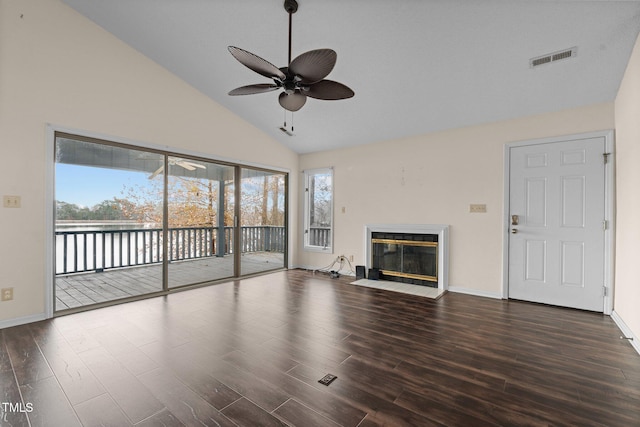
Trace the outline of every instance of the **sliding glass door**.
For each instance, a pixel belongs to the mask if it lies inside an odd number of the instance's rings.
[[[246,168],[242,168],[240,189],[241,213],[241,274],[246,275],[286,267],[286,245],[287,239],[286,226],[286,211],[287,175],[282,173]]]
[[[169,173],[167,177],[168,267],[168,287],[177,287],[210,281],[234,276],[235,256],[233,252],[235,206],[234,201],[235,183],[235,167],[204,161],[168,156]]]
[[[168,152],[59,133],[55,137],[55,246],[54,311],[58,312],[167,292],[171,289],[267,271],[286,267],[286,210],[287,174],[216,162],[202,158],[176,155]]]
[[[153,173],[160,182],[164,178],[163,170],[156,170],[165,161],[162,154],[111,145],[101,144],[65,137],[57,137],[55,143],[55,307],[55,312],[163,291],[162,263],[164,250],[163,243],[163,196],[162,185],[148,178]]]

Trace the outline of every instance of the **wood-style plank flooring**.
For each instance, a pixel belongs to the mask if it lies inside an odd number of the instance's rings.
[[[451,293],[435,300],[350,285],[351,277],[333,278],[297,269],[256,277],[0,330],[0,426],[130,426],[173,426],[192,425],[231,426],[497,426],[640,426],[640,357],[624,339],[611,319],[604,315],[513,301],[504,301]],[[317,381],[329,372],[338,378],[327,387]]]

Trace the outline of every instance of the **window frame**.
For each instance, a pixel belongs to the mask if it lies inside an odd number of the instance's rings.
[[[305,251],[326,253],[333,254],[334,238],[334,216],[335,194],[335,184],[333,167],[325,167],[305,170],[304,171],[304,212],[303,231],[304,241],[303,248]],[[311,196],[312,194],[310,190],[314,177],[318,175],[329,175],[331,182],[329,210],[330,220],[328,235],[328,245],[324,246],[316,245],[312,244],[310,231],[311,227]]]

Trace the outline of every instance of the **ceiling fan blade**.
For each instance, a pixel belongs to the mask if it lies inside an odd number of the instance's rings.
[[[262,93],[273,91],[278,89],[278,86],[275,84],[254,84],[250,85],[239,87],[229,92],[228,94],[233,96],[238,95],[246,95]]]
[[[201,164],[185,160],[177,159],[170,159],[169,164],[172,165],[177,165],[182,167],[190,171],[192,171],[198,168],[202,169],[206,169],[206,166]]]
[[[201,169],[206,169],[206,166],[201,164],[190,162],[184,162],[186,163],[193,167]]]
[[[182,167],[183,168],[190,171],[194,171],[196,168],[191,164],[187,162],[179,161],[178,160],[175,164]]]
[[[228,50],[237,60],[250,69],[268,78],[276,78],[283,81],[286,77],[282,71],[272,64],[260,57],[254,54],[239,48],[229,45]]]
[[[298,111],[306,102],[307,97],[299,91],[297,89],[294,93],[290,94],[283,92],[279,96],[279,102],[282,107],[289,111]]]
[[[337,56],[336,52],[330,49],[317,49],[301,54],[293,60],[289,66],[289,73],[293,75],[299,76],[303,84],[309,84],[317,82],[325,78],[331,71],[334,67],[337,60]]]
[[[303,88],[303,94],[310,97],[323,100],[339,100],[353,97],[354,93],[350,88],[343,84],[330,80],[323,80]]]
[[[158,169],[149,176],[148,179],[151,180],[153,179],[164,170],[164,165],[161,165]]]

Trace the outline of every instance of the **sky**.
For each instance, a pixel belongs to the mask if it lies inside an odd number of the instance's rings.
[[[55,173],[55,195],[56,201],[62,201],[84,207],[91,207],[105,200],[111,200],[115,197],[125,197],[124,187],[133,187],[149,185],[148,173],[125,171],[112,169],[88,167],[68,164],[57,163]]]
[[[83,166],[63,163],[56,163],[55,176],[55,195],[56,201],[64,202],[90,208],[105,200],[111,200],[115,197],[119,198],[126,197],[127,193],[126,188],[137,188],[151,186],[152,182],[149,178],[149,173],[143,172]],[[243,180],[242,190],[262,194],[261,187],[263,181],[259,178]],[[282,192],[279,196],[279,204],[284,207],[284,195]],[[154,181],[161,180],[164,175],[158,174]],[[270,207],[272,201],[269,197],[268,202]]]

